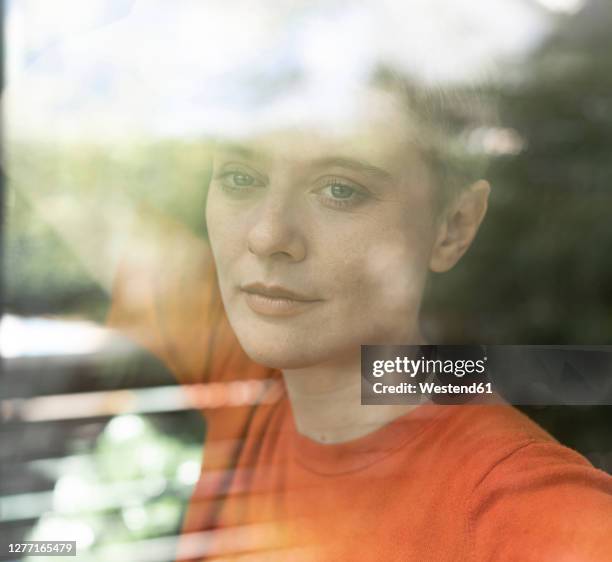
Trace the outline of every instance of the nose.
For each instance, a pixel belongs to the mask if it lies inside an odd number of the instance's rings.
[[[290,195],[280,196],[270,193],[261,202],[255,213],[255,219],[248,232],[247,238],[248,248],[251,253],[261,258],[283,259],[296,262],[302,261],[306,255],[306,240],[298,219],[298,211]]]

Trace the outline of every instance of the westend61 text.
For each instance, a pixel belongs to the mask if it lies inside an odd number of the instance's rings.
[[[467,385],[455,385],[451,384],[441,385],[429,382],[425,383],[401,383],[397,385],[387,385],[381,382],[377,382],[372,385],[373,391],[377,394],[426,394],[430,395],[449,394],[493,394],[492,384],[489,382],[486,383],[480,382]]]
[[[485,365],[487,357],[481,359],[475,360],[428,359],[422,358],[416,360],[405,357],[397,357],[393,360],[375,360],[372,364],[373,367],[372,372],[373,377],[381,377],[385,374],[396,373],[408,374],[412,379],[419,374],[429,374],[436,373],[453,374],[457,377],[462,377],[467,374],[481,374],[485,372]]]

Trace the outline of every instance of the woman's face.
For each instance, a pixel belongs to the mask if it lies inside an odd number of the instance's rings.
[[[364,100],[365,111],[348,127],[334,126],[325,131],[321,126],[262,134],[255,138],[217,145],[206,213],[210,240],[218,272],[220,287],[228,318],[248,356],[259,363],[281,369],[300,368],[356,356],[362,344],[413,343],[419,338],[417,318],[435,233],[432,215],[432,190],[425,167],[412,145],[406,117],[391,96],[371,93]]]

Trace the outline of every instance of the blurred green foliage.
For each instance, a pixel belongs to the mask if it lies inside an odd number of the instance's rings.
[[[82,546],[78,558],[90,562],[105,562],[105,548],[115,548],[124,555],[129,544],[136,541],[165,536],[172,537],[178,533],[187,500],[200,474],[202,443],[184,442],[161,431],[144,416],[122,415],[111,419],[90,454],[64,458],[60,478],[55,484],[52,513],[45,514],[32,529],[27,540],[57,540],[57,536],[72,535]]]
[[[521,67],[508,69],[509,81],[499,86],[497,93],[503,126],[516,131],[525,144],[519,154],[501,156],[493,160],[488,176],[493,188],[489,213],[473,246],[466,257],[452,272],[432,278],[426,312],[432,326],[433,341],[513,344],[612,344],[612,117],[612,3],[594,0],[574,17],[560,18],[556,32]]]
[[[31,197],[39,198],[59,222],[80,213],[92,212],[81,204],[85,198],[98,202],[100,213],[119,213],[114,204],[114,194],[120,192],[136,205],[145,203],[190,226],[197,232],[204,232],[204,205],[210,170],[210,144],[204,141],[165,141],[124,146],[89,145],[69,146],[30,143],[11,147],[12,153],[27,159],[26,172],[8,178],[9,189],[5,259],[6,307],[9,312],[23,314],[81,314],[101,318],[107,303],[104,295],[54,228],[43,219],[31,203]]]

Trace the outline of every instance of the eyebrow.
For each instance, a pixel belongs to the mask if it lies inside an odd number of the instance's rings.
[[[313,161],[313,165],[320,167],[338,167],[348,169],[360,173],[364,173],[386,181],[392,180],[393,176],[388,171],[364,161],[357,159],[332,156],[334,157],[325,157]]]
[[[347,169],[359,173],[364,173],[382,180],[387,181],[393,180],[393,175],[386,170],[362,160],[339,156],[331,156],[316,159],[310,162],[310,165],[318,168],[335,167]],[[251,160],[261,160],[267,158],[264,153],[248,146],[235,143],[219,142],[216,148],[224,152],[235,154],[240,157]]]
[[[215,146],[215,151],[219,150],[220,151],[234,154],[240,157],[251,160],[259,160],[264,158],[265,156],[262,152],[248,146],[229,142],[217,142]]]

